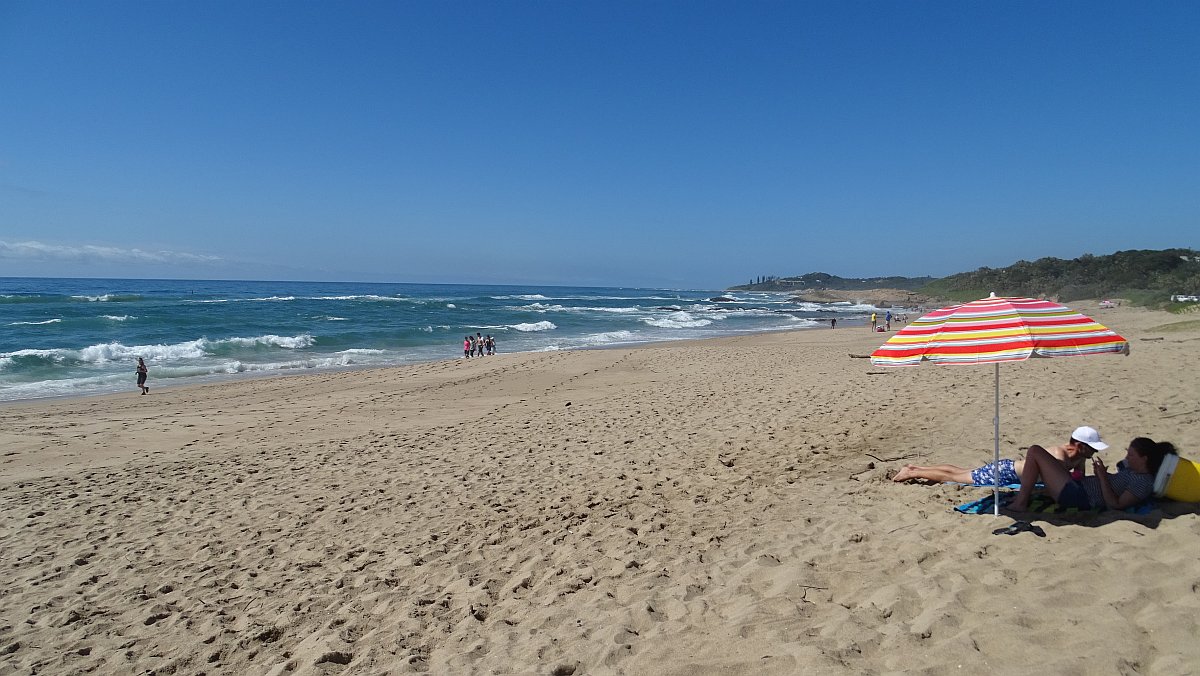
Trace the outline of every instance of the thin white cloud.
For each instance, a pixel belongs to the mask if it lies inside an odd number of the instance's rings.
[[[48,244],[36,241],[8,242],[0,240],[0,259],[35,260],[46,261],[53,260],[93,262],[146,263],[173,263],[214,264],[222,261],[221,257],[164,250],[157,251],[93,245],[68,246]]]

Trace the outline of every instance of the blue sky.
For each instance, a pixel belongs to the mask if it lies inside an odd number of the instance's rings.
[[[0,275],[273,279],[613,285],[718,288],[762,274],[939,275],[1049,256],[1068,258],[1135,248],[1200,247],[1200,3],[1192,2],[490,2],[7,2],[0,10]]]

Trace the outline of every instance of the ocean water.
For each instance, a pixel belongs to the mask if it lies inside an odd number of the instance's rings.
[[[144,358],[150,370],[150,387],[231,378],[243,374],[390,365],[461,358],[464,335],[493,335],[500,353],[590,348],[826,326],[831,318],[859,320],[875,308],[847,303],[820,304],[797,302],[786,294],[622,288],[291,282],[0,278],[0,401],[134,390],[136,358]],[[720,295],[733,302],[713,302]]]

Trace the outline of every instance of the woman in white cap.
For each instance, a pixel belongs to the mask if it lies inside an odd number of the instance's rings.
[[[1021,475],[1021,487],[1014,501],[1007,506],[1012,511],[1025,511],[1028,507],[1033,489],[1040,479],[1046,491],[1061,507],[1083,509],[1125,509],[1144,501],[1152,495],[1155,476],[1166,455],[1177,453],[1175,447],[1167,442],[1157,442],[1145,437],[1138,437],[1131,442],[1122,461],[1117,463],[1117,472],[1110,474],[1099,457],[1093,458],[1094,476],[1075,481],[1050,454],[1038,447],[1031,448]]]
[[[915,480],[922,480],[934,482],[955,482],[980,486],[1007,485],[1018,484],[1026,461],[1005,458],[996,463],[989,463],[975,469],[970,469],[948,464],[926,466],[906,465],[893,477],[893,481],[900,482]],[[1108,447],[1094,428],[1082,425],[1074,431],[1067,443],[1045,449],[1036,445],[1030,447],[1030,452],[1039,449],[1049,453],[1076,479],[1082,479],[1085,461],[1095,453]]]

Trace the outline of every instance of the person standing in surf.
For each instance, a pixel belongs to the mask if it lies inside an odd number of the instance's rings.
[[[149,389],[145,384],[148,376],[148,369],[143,359],[139,356],[136,370],[137,376],[137,386],[142,390],[141,393],[143,395],[147,394]]]

